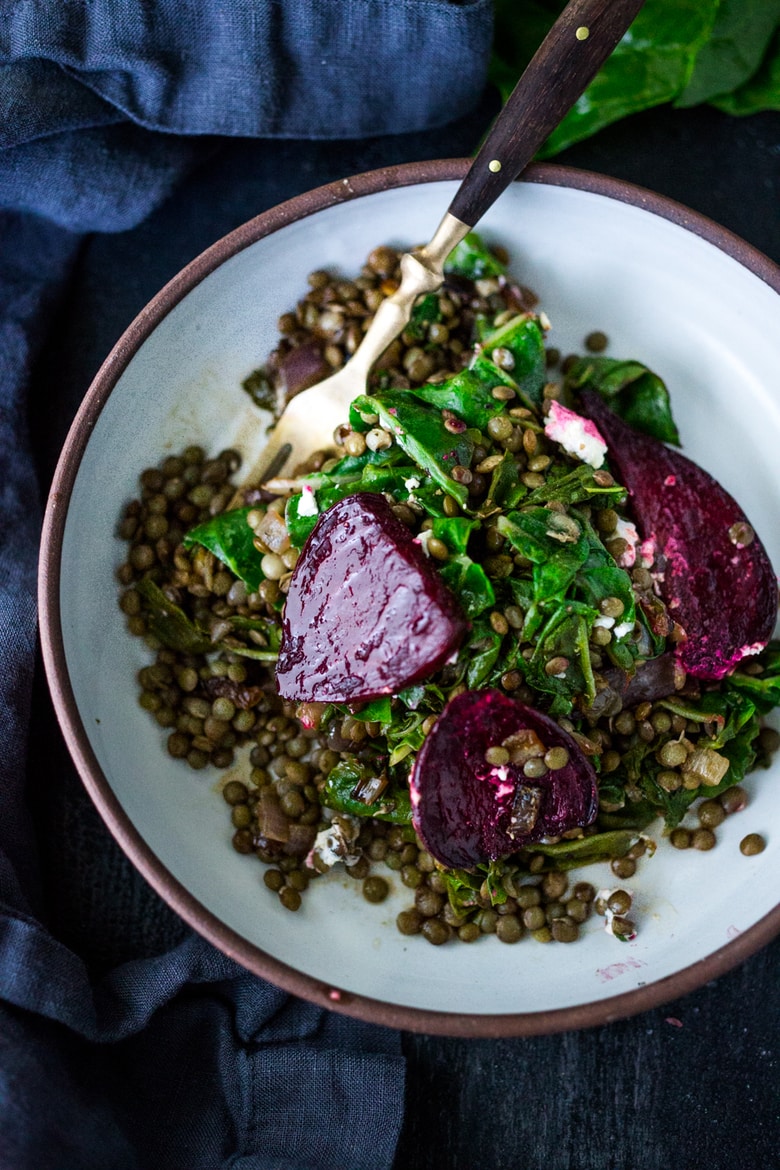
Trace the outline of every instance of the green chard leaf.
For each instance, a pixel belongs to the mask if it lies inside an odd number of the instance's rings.
[[[445,427],[441,412],[414,399],[406,392],[389,390],[376,397],[360,396],[353,405],[359,410],[365,409],[376,413],[383,425],[394,434],[398,446],[433,479],[446,493],[452,495],[464,508],[469,500],[467,487],[451,478],[450,472],[455,465],[469,467],[475,442],[468,433],[454,434]]]
[[[780,110],[780,55],[779,0],[648,0],[628,31],[587,89],[543,146],[538,157],[548,158],[625,116],[669,101],[683,107],[707,101],[729,114],[747,114],[765,110]],[[563,0],[495,0],[495,37],[489,76],[506,101],[521,73],[563,7]]]
[[[149,576],[145,576],[134,586],[146,604],[149,629],[167,648],[190,654],[203,654],[215,649],[214,643],[200,628],[195,625],[179,606],[169,600],[162,590]]]
[[[737,91],[755,76],[767,54],[774,35],[780,24],[780,0],[720,0],[710,37],[697,54],[693,69],[685,87],[675,102],[675,106],[688,107]]]
[[[510,452],[505,452],[492,472],[491,479],[485,499],[479,510],[480,516],[489,516],[501,508],[515,508],[522,500],[528,496],[528,489],[520,480],[520,475],[517,463]]]
[[[539,156],[549,157],[627,115],[675,99],[684,89],[693,71],[698,54],[711,36],[719,6],[719,0],[647,0],[628,31],[598,74],[549,138]],[[519,17],[523,6],[516,6]]]
[[[391,466],[401,462],[403,454],[396,445],[374,451],[368,448],[360,455],[346,455],[333,465],[329,470],[307,476],[305,482],[314,487],[318,486],[319,481],[327,482],[344,477],[363,476],[369,466]]]
[[[623,857],[639,839],[639,833],[631,829],[615,829],[572,840],[562,840],[553,844],[538,843],[527,846],[522,853],[532,856],[541,856],[549,860],[549,869],[564,870],[595,863],[608,861]]]
[[[533,490],[525,499],[526,506],[547,504],[552,501],[573,505],[579,503],[603,502],[606,507],[618,502],[626,496],[626,489],[619,484],[604,486],[596,481],[593,470],[588,464],[580,464],[571,470],[552,468],[544,486]]]
[[[445,883],[450,904],[456,914],[463,914],[480,906],[479,897],[484,878],[481,873],[471,872],[464,870],[453,869],[439,871]]]
[[[439,571],[442,578],[457,597],[467,617],[472,619],[494,607],[496,599],[493,587],[483,568],[465,555],[457,555],[449,558],[441,567]]]
[[[323,513],[340,500],[355,493],[360,490],[360,479],[352,478],[343,482],[321,487],[312,495],[318,511],[312,513],[309,501],[312,497],[306,492],[308,498],[305,502],[304,493],[297,493],[288,499],[285,510],[285,519],[291,544],[296,548],[302,548]]]
[[[547,380],[544,341],[544,332],[537,317],[531,314],[520,314],[486,335],[481,341],[481,353],[471,365],[471,370],[479,369],[479,358],[493,360],[491,355],[498,349],[508,350],[514,360],[514,367],[504,372],[528,406],[541,406],[544,386]],[[496,385],[497,379],[493,379],[492,385]]]
[[[518,664],[523,671],[530,686],[539,691],[554,696],[556,700],[552,714],[568,714],[575,696],[584,695],[589,704],[595,696],[595,682],[590,658],[589,633],[596,614],[594,610],[577,602],[570,601],[556,606],[538,635],[531,659],[518,659]],[[549,674],[548,663],[561,658],[561,670]]]
[[[550,509],[539,507],[529,507],[498,517],[497,524],[498,530],[521,556],[538,565],[544,565],[567,545],[580,545],[582,562],[587,554],[587,547],[583,539],[582,527],[578,522]]]
[[[485,684],[499,656],[502,646],[503,636],[495,631],[485,617],[481,616],[474,621],[469,637],[461,649],[460,658],[467,663],[466,682],[469,690],[475,690]]]
[[[370,817],[397,824],[409,824],[411,820],[411,806],[408,788],[389,782],[380,767],[361,762],[354,758],[346,760],[340,760],[328,775],[322,798],[325,805],[337,811],[360,817]]]
[[[738,670],[724,681],[729,691],[735,691],[749,698],[760,715],[769,714],[775,707],[780,706],[780,643],[771,642],[766,650],[753,660],[764,667],[763,673],[758,675],[750,675]]]
[[[445,262],[444,268],[445,274],[451,274],[474,280],[492,276],[504,275],[506,267],[486,246],[477,232],[469,232],[465,237],[453,250]]]
[[[441,321],[442,317],[438,297],[434,292],[421,297],[413,307],[410,319],[404,330],[404,335],[412,341],[420,341],[425,337],[428,325]]]
[[[613,630],[613,641],[615,629],[628,627],[618,640],[630,637],[636,617],[635,598],[631,578],[627,571],[618,566],[591,527],[587,524],[585,537],[588,545],[587,557],[577,577],[576,586],[578,596],[589,603],[593,608],[600,611],[600,603],[607,598],[618,598],[623,604],[623,612]]]
[[[780,111],[780,29],[778,29],[767,50],[762,64],[752,78],[731,93],[723,93],[712,100],[712,104],[725,113],[738,116],[750,114],[765,110]]]
[[[365,722],[378,722],[384,724],[389,724],[392,720],[392,699],[390,695],[385,695],[370,701],[363,706],[360,710],[353,713],[355,718]]]
[[[491,389],[502,380],[497,376],[485,378],[484,369],[476,370],[468,367],[439,384],[429,383],[410,389],[409,393],[440,410],[449,410],[470,427],[485,430],[490,419],[501,412],[506,405],[492,396]]]
[[[594,390],[602,396],[614,412],[636,429],[664,442],[680,445],[679,434],[672,415],[668,391],[662,380],[645,366],[639,362],[592,356],[577,359],[568,370],[565,379],[565,388],[576,397],[577,392],[586,389]]]
[[[441,517],[434,519],[432,527],[433,535],[444,543],[452,554],[465,554],[471,534],[480,526],[480,521],[461,516],[455,517]]]
[[[224,620],[230,624],[231,631],[220,640],[219,647],[245,658],[273,664],[277,659],[281,643],[282,629],[277,621],[262,617],[250,617],[236,614]],[[250,638],[248,642],[234,636],[233,630],[237,633],[250,633]],[[251,638],[253,632],[257,640]]]
[[[261,567],[262,554],[254,547],[254,534],[247,522],[247,515],[252,510],[251,505],[223,513],[190,530],[185,536],[183,542],[186,549],[198,544],[206,548],[228,567],[235,575],[245,582],[250,592],[255,592],[264,578]]]

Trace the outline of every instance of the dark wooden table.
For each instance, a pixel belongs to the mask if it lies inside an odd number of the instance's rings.
[[[739,1170],[743,1167],[780,1168],[780,1083],[778,1041],[780,1022],[780,939],[734,971],[681,1000],[609,1027],[532,1039],[469,1040],[413,1035],[403,1037],[408,1063],[407,1112],[395,1165],[400,1170]],[[220,146],[162,210],[134,232],[93,238],[81,254],[75,289],[49,348],[49,369],[41,372],[41,403],[46,394],[46,426],[36,430],[43,476],[48,474],[71,417],[100,362],[137,311],[183,264],[228,230],[280,200],[327,181],[385,164],[472,152],[492,106],[487,103],[467,121],[429,134],[337,144],[235,142]],[[624,178],[666,194],[715,219],[780,262],[780,115],[765,114],[736,121],[707,108],[679,112],[664,108],[630,118],[567,152],[559,161]],[[150,950],[175,933],[178,925],[141,882],[128,905],[145,927],[125,922],[121,940],[108,936],[108,921],[85,920],[68,894],[66,845],[51,843],[52,866],[58,871],[60,933],[102,963]],[[39,725],[52,722],[42,687],[35,712]],[[67,786],[68,800],[86,802],[74,777]],[[55,377],[59,394],[52,402],[50,377]],[[60,754],[60,778],[69,766]],[[103,828],[95,823],[90,831],[98,838]]]

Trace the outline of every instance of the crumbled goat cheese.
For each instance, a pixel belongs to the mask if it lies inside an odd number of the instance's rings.
[[[315,858],[329,868],[340,862],[349,865],[355,864],[360,856],[351,852],[351,843],[348,839],[340,822],[334,821],[331,825],[320,831],[316,837],[312,848],[306,859],[306,865],[313,866]]]
[[[639,544],[640,566],[646,568],[650,568],[654,562],[656,550],[656,543],[653,537],[649,537]]]
[[[427,556],[431,556],[428,547],[428,543],[434,536],[432,529],[427,529],[421,531],[414,539],[414,543],[419,544]]]
[[[603,464],[607,449],[607,445],[593,422],[584,418],[554,400],[550,403],[549,412],[545,421],[545,435],[553,441],[558,443],[566,452],[586,463],[595,469]]]
[[[319,507],[313,489],[308,485],[304,485],[302,489],[301,498],[298,508],[298,516],[304,516],[311,517],[319,514]]]
[[[625,541],[627,546],[619,558],[617,563],[622,567],[629,568],[635,566],[639,536],[635,525],[631,522],[619,517],[615,529],[615,536]]]

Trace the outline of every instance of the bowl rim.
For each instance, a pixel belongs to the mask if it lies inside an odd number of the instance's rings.
[[[226,955],[256,975],[309,1002],[365,1021],[408,1031],[454,1036],[491,1038],[547,1034],[612,1023],[687,994],[738,965],[780,933],[780,905],[721,948],[670,976],[614,997],[545,1012],[473,1015],[429,1010],[385,1002],[325,984],[271,956],[222,922],[174,877],[136,829],[114,793],[93,752],[75,700],[67,666],[59,608],[61,558],[68,503],[91,432],[118,379],[141,345],[168,313],[209,274],[235,254],[286,225],[337,204],[385,190],[421,184],[463,179],[471,159],[438,159],[377,169],[311,189],[254,217],[214,243],[182,269],[144,307],[109,353],[86,393],[69,430],[51,484],[42,526],[38,594],[42,656],[54,707],[67,746],[88,793],[113,837],[149,884],[184,921]],[[582,190],[636,206],[687,230],[714,245],[780,294],[780,267],[733,232],[672,199],[623,180],[558,164],[532,164],[517,181]]]

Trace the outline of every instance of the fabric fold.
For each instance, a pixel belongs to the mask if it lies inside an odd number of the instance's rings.
[[[71,78],[74,87],[85,87],[143,127],[180,134],[327,139],[350,138],[412,131],[449,122],[472,109],[484,85],[492,33],[493,0],[362,0],[361,4],[332,0],[299,0],[293,5],[274,0],[208,5],[195,0],[94,0],[88,5],[63,3],[59,0],[11,0],[0,19],[0,64],[29,67],[30,59],[56,64]],[[29,117],[0,109],[0,124],[6,123],[5,138],[31,132]],[[78,106],[92,99],[72,88],[68,102]],[[106,111],[95,110],[96,120],[103,121]]]

